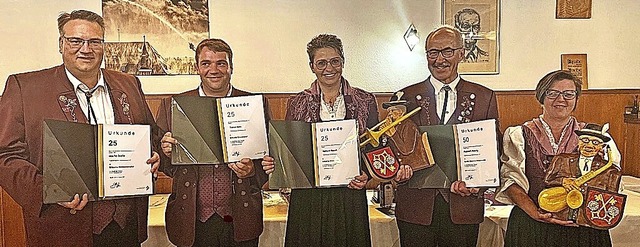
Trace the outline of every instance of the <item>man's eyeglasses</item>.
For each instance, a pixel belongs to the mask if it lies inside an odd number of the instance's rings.
[[[587,143],[591,142],[592,144],[597,146],[598,145],[602,144],[603,142],[599,140],[595,139],[592,139],[585,137],[581,138],[580,137],[580,141],[584,142],[582,143]]]
[[[577,91],[575,90],[569,90],[561,91],[550,89],[545,92],[545,96],[550,99],[555,99],[562,95],[565,100],[570,100],[576,98],[577,94]]]
[[[461,47],[457,48],[446,48],[441,50],[435,49],[428,50],[426,53],[428,58],[432,59],[436,59],[440,53],[445,58],[449,58],[453,56],[456,50],[461,49],[463,48]]]
[[[318,60],[314,63],[316,68],[320,70],[324,70],[327,66],[329,64],[335,68],[342,66],[342,59],[336,57],[329,60],[325,60],[325,59]]]
[[[72,49],[77,49],[81,47],[86,43],[87,43],[89,48],[92,49],[96,49],[103,48],[104,40],[102,39],[91,39],[87,40],[75,37],[67,37],[63,36],[64,40],[65,39]]]

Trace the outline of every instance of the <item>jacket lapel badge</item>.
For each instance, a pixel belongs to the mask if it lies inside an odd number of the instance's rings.
[[[415,99],[418,105],[418,106],[422,107],[423,110],[418,114],[420,114],[424,115],[424,119],[426,119],[427,124],[425,125],[431,125],[430,121],[430,117],[429,112],[430,112],[429,108],[430,104],[430,97],[423,97],[423,96],[419,94],[415,96]]]
[[[473,110],[474,110],[476,95],[473,93],[471,93],[467,95],[466,94],[462,96],[462,100],[460,104],[460,115],[458,116],[458,120],[462,123],[467,123],[471,121],[471,117],[473,114]]]
[[[71,92],[64,94],[60,94],[58,97],[58,102],[67,120],[73,121],[74,122],[78,122],[78,117],[76,111],[75,111],[78,106],[78,102],[77,98],[73,92]]]
[[[119,90],[112,90],[112,93],[113,97],[116,101],[114,103],[116,122],[133,124],[133,121],[130,110],[130,105],[128,101],[128,96],[123,92]]]

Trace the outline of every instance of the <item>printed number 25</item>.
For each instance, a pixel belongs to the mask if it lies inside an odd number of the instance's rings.
[[[117,146],[117,140],[109,140],[108,146]]]

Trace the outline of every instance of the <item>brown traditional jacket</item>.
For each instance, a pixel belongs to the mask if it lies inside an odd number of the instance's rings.
[[[497,103],[495,93],[486,87],[461,79],[456,87],[457,95],[457,105],[452,116],[446,124],[455,124],[490,119],[498,119]],[[413,189],[400,185],[397,190],[396,201],[396,216],[398,220],[421,225],[431,225],[435,198],[437,189]],[[400,90],[404,93],[401,99],[408,101],[407,113],[419,106],[423,109],[410,118],[419,126],[438,125],[440,120],[437,114],[435,89],[428,79]],[[465,197],[450,193],[443,189],[443,194],[448,197],[452,222],[456,224],[478,224],[483,221],[484,205],[483,198],[472,196]]]
[[[581,176],[579,165],[580,153],[572,153],[568,154],[559,154],[554,157],[544,179],[547,188],[554,187],[561,187],[563,178],[577,178]],[[604,171],[590,180],[585,184],[581,185],[584,202],[582,203],[586,204],[587,198],[586,192],[588,187],[596,188],[610,192],[617,193],[622,174],[618,167],[613,165]],[[600,155],[596,155],[591,164],[591,171],[594,171],[602,167],[607,163]],[[560,219],[568,219],[571,211],[571,209],[567,207],[561,211],[553,214]],[[577,223],[581,225],[589,225],[584,216],[583,217],[584,211],[579,210],[577,219]],[[586,208],[586,205],[581,206]]]
[[[548,170],[545,179],[546,188],[553,187],[562,186],[562,182],[563,178],[577,178],[582,176],[579,167],[579,163],[580,153],[572,153],[570,154],[561,154],[554,157]],[[585,187],[587,186],[617,193],[621,177],[621,171],[617,166],[613,165],[586,183],[581,187]],[[591,171],[594,171],[604,166],[607,162],[600,155],[596,155],[593,160],[591,166]]]
[[[5,90],[0,101],[0,161],[0,185],[22,207],[24,218],[28,246],[91,246],[93,241],[92,230],[92,202],[72,216],[67,208],[55,204],[49,205],[43,204],[43,179],[42,175],[43,155],[42,124],[44,119],[51,119],[75,122],[87,123],[87,119],[79,106],[75,91],[65,72],[63,65],[34,72],[10,75],[7,80]],[[110,70],[102,70],[105,82],[109,90],[115,116],[115,123],[134,124],[150,124],[153,130],[157,130],[153,117],[148,108],[139,80],[134,76]],[[134,214],[137,218],[138,239],[142,243],[147,237],[148,196],[133,199],[118,199],[127,200],[133,205]],[[158,138],[156,133],[153,137]]]
[[[404,121],[395,126],[395,133],[390,137],[385,136],[390,146],[395,153],[398,160],[401,165],[410,165],[414,171],[432,166],[429,162],[427,154],[425,150],[421,135],[417,125],[411,121]]]
[[[179,246],[192,246],[195,239],[195,225],[197,218],[197,187],[199,166],[172,166],[170,158],[161,153],[161,170],[173,178],[172,193],[168,201],[165,216],[166,230],[170,241]],[[254,239],[260,236],[263,230],[262,196],[261,187],[267,181],[268,177],[262,168],[261,160],[253,160],[255,175],[252,177],[241,179],[233,172],[231,177],[233,192],[231,199],[231,213],[234,229],[234,239],[239,242]],[[171,130],[171,98],[166,98],[160,105],[157,122],[159,127],[163,133]],[[250,95],[250,93],[233,88],[232,96],[239,96]],[[198,90],[196,89],[179,94],[179,96],[198,96]],[[265,101],[265,110],[268,108]]]

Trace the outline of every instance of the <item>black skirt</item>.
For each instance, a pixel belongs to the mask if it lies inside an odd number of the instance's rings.
[[[324,188],[322,189],[294,189],[291,193],[285,238],[285,246],[360,246],[367,247],[371,245],[369,226],[368,208],[365,190],[354,190],[346,188]]]
[[[515,206],[511,212],[508,222],[505,239],[505,246],[573,246],[577,247],[598,246],[611,246],[611,239],[608,230],[602,230],[586,227],[570,227],[540,222],[531,218],[519,207]]]

